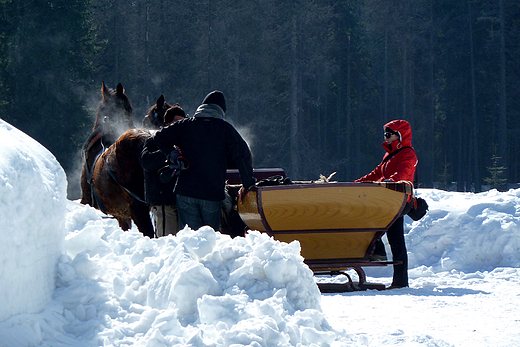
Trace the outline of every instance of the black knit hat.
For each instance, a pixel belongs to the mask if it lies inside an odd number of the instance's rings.
[[[224,96],[222,92],[215,90],[217,91],[213,91],[207,95],[202,103],[203,104],[215,104],[221,107],[224,112],[226,112],[226,104]]]

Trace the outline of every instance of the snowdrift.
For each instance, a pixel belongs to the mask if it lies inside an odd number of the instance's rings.
[[[36,141],[0,119],[0,238],[2,242],[0,254],[0,278],[2,282],[0,289],[0,321],[19,313],[33,313],[43,310],[50,301],[55,288],[55,275],[57,262],[60,255],[65,234],[66,178],[64,171],[53,155]]]

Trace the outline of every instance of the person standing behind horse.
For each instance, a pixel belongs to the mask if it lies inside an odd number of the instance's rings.
[[[175,235],[179,231],[179,227],[177,209],[175,202],[174,186],[177,180],[173,177],[169,177],[169,180],[161,179],[161,172],[168,173],[163,171],[171,164],[167,159],[166,155],[154,144],[153,137],[151,137],[145,142],[140,159],[140,163],[144,170],[145,184],[145,202],[150,205],[154,221],[156,237],[165,236],[171,234]],[[176,105],[167,110],[164,116],[164,124],[167,126],[186,117],[184,110],[180,106]]]
[[[392,182],[405,181],[413,182],[414,175],[418,161],[415,151],[412,146],[412,133],[410,123],[404,120],[395,120],[383,125],[385,140],[382,145],[386,152],[381,163],[370,173],[354,181],[355,182],[379,182],[388,181]],[[393,280],[390,289],[395,288],[408,287],[408,275],[407,271],[408,261],[406,246],[404,236],[404,212],[389,228],[387,232],[387,237],[391,248],[393,261],[398,261],[402,264],[394,264]],[[375,253],[380,255],[381,257],[386,258],[386,254],[382,240],[377,240]],[[410,195],[408,202],[412,199]]]
[[[256,183],[253,175],[252,156],[248,145],[234,127],[224,119],[226,104],[223,93],[219,91],[213,91],[207,95],[196,111],[193,117],[182,120],[160,130],[154,135],[154,142],[161,151],[168,155],[174,150],[174,146],[178,146],[189,163],[189,169],[180,175],[176,189],[176,197],[180,227],[187,225],[195,230],[207,224],[218,232],[220,227],[221,217],[221,204],[225,197],[225,189],[226,171],[229,163],[238,168],[243,186],[246,191]]]

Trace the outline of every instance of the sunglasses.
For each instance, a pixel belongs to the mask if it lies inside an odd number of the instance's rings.
[[[393,135],[398,135],[397,133],[391,132],[385,132],[384,135],[385,138],[389,138]]]

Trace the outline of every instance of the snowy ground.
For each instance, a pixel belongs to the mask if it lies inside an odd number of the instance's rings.
[[[411,288],[380,292],[350,293],[338,295],[324,294],[322,300],[322,307],[328,320],[334,328],[345,328],[349,332],[354,333],[358,346],[520,346],[520,291],[519,270],[511,268],[499,268],[491,272],[473,273],[466,274],[458,271],[442,273],[416,278],[411,281]],[[342,303],[343,307],[337,308],[338,302]]]
[[[0,157],[0,260],[2,275],[10,279],[0,281],[0,293],[12,293],[11,288],[24,286],[9,304],[4,297],[0,300],[0,340],[0,346],[234,346],[520,346],[520,190],[474,194],[422,189],[417,192],[430,204],[430,212],[419,223],[406,219],[406,240],[409,252],[410,288],[335,294],[320,294],[314,281],[342,281],[342,276],[334,278],[314,277],[299,255],[299,243],[283,244],[257,232],[233,240],[206,227],[195,231],[186,228],[176,236],[150,240],[136,231],[122,232],[113,219],[106,218],[97,211],[73,201],[58,203],[65,193],[64,184],[54,182],[64,179],[58,165],[31,160],[30,149],[42,156],[41,149],[0,121],[0,129],[23,142],[28,151],[20,153],[10,146],[12,141],[4,141]],[[33,264],[49,259],[49,249],[41,234],[30,232],[42,224],[45,228],[50,222],[63,238],[57,243],[62,251],[55,252],[57,264],[53,290],[42,309],[17,312],[15,308],[35,299],[40,303],[47,294],[35,291],[41,281],[33,272],[18,268],[1,255],[13,257],[31,247],[23,259]],[[366,269],[369,281],[390,284],[392,268]],[[43,205],[27,191],[41,191],[42,184],[49,188],[53,203]],[[23,242],[11,242],[6,230],[24,235]],[[42,177],[40,181],[22,173],[31,169]],[[64,221],[53,215],[61,205],[63,210]],[[44,224],[38,218],[47,211],[53,211]],[[16,196],[18,204],[14,207],[7,196]],[[11,186],[16,181],[20,188]]]

